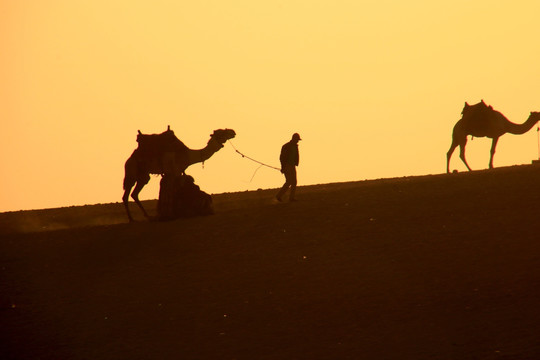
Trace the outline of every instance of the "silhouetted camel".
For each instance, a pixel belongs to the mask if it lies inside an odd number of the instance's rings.
[[[230,139],[235,137],[235,130],[227,129],[223,129],[215,130],[211,135],[206,147],[198,150],[191,150],[177,138],[169,127],[164,133],[148,135],[143,134],[139,131],[137,138],[138,147],[127,160],[125,164],[125,175],[123,183],[124,192],[123,201],[129,220],[133,221],[128,205],[129,193],[147,218],[149,218],[138,197],[140,192],[150,179],[150,174],[166,175],[165,174],[179,175],[183,174],[188,167],[195,163],[203,162],[209,158],[223,147],[225,142]],[[133,193],[130,192],[134,185]]]
[[[465,158],[465,148],[467,141],[467,136],[471,135],[475,137],[488,137],[492,139],[489,168],[493,169],[493,160],[497,144],[499,137],[506,133],[517,134],[523,134],[530,130],[540,119],[540,112],[531,112],[527,120],[522,124],[516,124],[511,122],[502,114],[491,107],[486,105],[483,100],[479,103],[474,105],[465,104],[462,113],[462,117],[455,125],[453,129],[452,139],[452,143],[447,154],[447,172],[450,172],[450,159],[456,147],[460,145],[460,157],[470,172],[471,170]]]

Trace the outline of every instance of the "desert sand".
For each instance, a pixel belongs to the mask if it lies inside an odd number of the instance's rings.
[[[463,173],[397,178],[299,187],[297,203],[277,203],[272,199],[277,189],[214,195],[216,215],[163,222],[146,222],[132,203],[133,211],[140,221],[128,224],[121,203],[0,214],[0,349],[1,359],[540,359],[540,167],[530,165]],[[155,201],[144,204],[155,213]]]

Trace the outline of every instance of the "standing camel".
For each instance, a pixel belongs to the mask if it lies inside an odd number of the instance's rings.
[[[160,134],[145,135],[139,131],[137,138],[138,146],[125,163],[125,174],[123,183],[124,193],[122,199],[130,222],[133,221],[128,205],[128,201],[130,193],[132,198],[142,211],[146,218],[149,218],[138,197],[140,192],[150,179],[150,174],[163,175],[182,175],[188,167],[195,163],[203,162],[209,158],[223,147],[225,142],[230,139],[235,137],[235,130],[227,129],[223,129],[215,130],[211,135],[206,147],[198,150],[191,150],[177,138],[172,130],[168,127],[167,131]],[[133,186],[135,186],[132,193]]]
[[[462,117],[455,125],[453,129],[452,139],[452,143],[447,154],[447,173],[450,173],[450,159],[456,147],[460,146],[460,157],[470,172],[471,170],[465,158],[465,148],[467,141],[467,136],[471,135],[475,137],[488,137],[492,139],[489,168],[493,169],[493,160],[497,144],[499,137],[507,133],[519,135],[528,132],[540,119],[540,112],[531,112],[527,120],[522,124],[516,124],[509,121],[504,115],[485,104],[482,99],[480,103],[473,105],[465,104],[462,113]]]

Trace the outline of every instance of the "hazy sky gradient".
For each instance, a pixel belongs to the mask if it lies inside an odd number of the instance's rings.
[[[3,126],[0,136],[0,162],[1,168],[0,211],[115,202],[121,200],[124,162],[136,147],[136,132],[160,133],[170,126],[184,143],[192,148],[204,147],[214,129],[230,127],[238,133],[233,142],[239,151],[277,167],[280,147],[295,132],[302,134],[299,185],[445,172],[452,127],[459,118],[464,102],[475,103],[483,99],[516,123],[524,122],[530,111],[540,111],[540,55],[538,18],[540,1],[433,1],[289,0],[285,1],[219,0],[211,1],[25,0],[0,2],[0,116]],[[208,193],[230,192],[282,186],[283,178],[279,172],[262,167],[249,182],[258,165],[240,157],[229,144],[202,166],[198,163],[187,170]],[[495,166],[529,163],[539,155],[536,127],[524,136],[504,135],[499,142]],[[484,138],[468,142],[468,163],[475,169],[487,168],[491,141]],[[159,179],[154,177],[141,194],[142,199],[158,198]],[[451,166],[462,171],[466,169],[455,153]]]

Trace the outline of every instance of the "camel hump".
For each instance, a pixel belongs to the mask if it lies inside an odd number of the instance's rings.
[[[175,136],[174,132],[171,130],[169,125],[165,132],[158,134],[144,134],[139,131],[137,138],[139,152],[146,155],[156,155],[163,154],[168,152],[183,151],[188,149],[186,145]]]
[[[479,103],[473,105],[469,105],[466,101],[462,112],[463,115],[470,114],[476,114],[474,115],[484,114],[495,111],[491,105],[487,105],[482,99]]]

